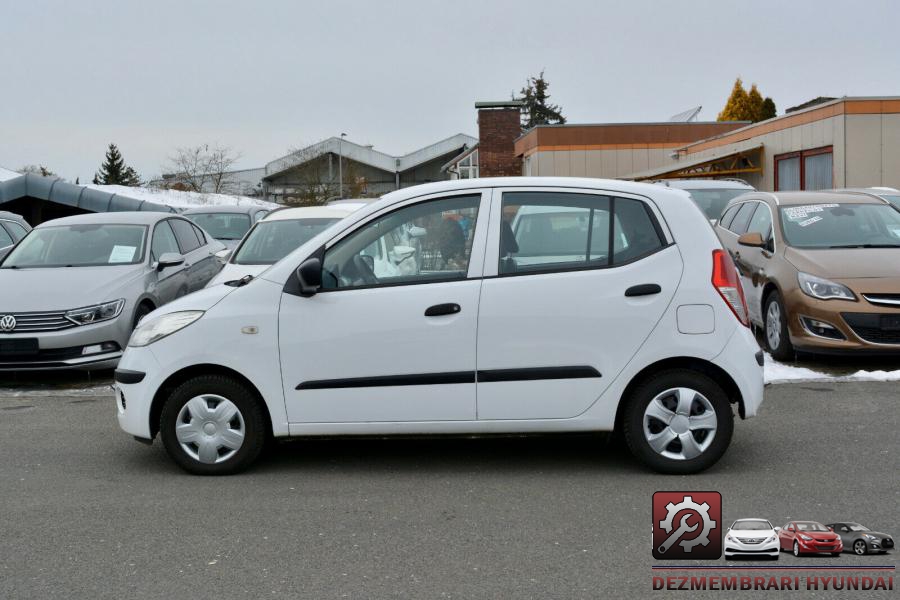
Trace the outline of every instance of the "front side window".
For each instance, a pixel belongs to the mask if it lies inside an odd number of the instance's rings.
[[[809,205],[780,206],[780,214],[783,233],[786,242],[791,246],[799,248],[845,248],[900,247],[900,212],[885,204],[811,204]]]
[[[240,240],[249,229],[251,225],[251,220],[248,214],[240,213],[225,213],[214,212],[210,213],[199,213],[184,215],[211,235],[214,239],[221,240]]]
[[[748,225],[747,232],[759,233],[768,244],[771,240],[772,228],[772,214],[770,208],[765,203],[759,203]],[[769,248],[771,251],[775,248]]]
[[[340,220],[335,218],[311,218],[307,219],[275,220],[261,222],[254,227],[235,253],[231,262],[236,264],[259,265],[274,264],[327,228]]]
[[[85,225],[52,226],[35,229],[14,248],[3,263],[2,268],[76,267],[136,264],[143,260],[147,227],[142,225],[84,224]]]
[[[477,194],[423,202],[402,208],[367,223],[337,243],[325,253],[323,265],[323,290],[333,289],[460,280],[467,276],[473,238],[481,196]]]
[[[158,224],[154,230],[151,246],[151,252],[154,261],[157,261],[163,254],[170,253],[180,254],[180,250],[173,232],[168,221],[163,221]]]
[[[755,210],[757,203],[755,202],[745,202],[741,207],[730,224],[729,226],[729,230],[734,233],[740,235],[744,233]]]
[[[559,192],[508,192],[503,194],[500,241],[499,274],[506,274],[553,271],[608,266],[626,263],[656,251],[664,245],[647,208],[641,201],[596,195]]]

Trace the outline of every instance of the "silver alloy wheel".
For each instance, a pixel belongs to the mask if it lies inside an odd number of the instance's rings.
[[[793,546],[793,554],[798,557],[800,556],[799,545],[797,541],[795,539]]]
[[[662,456],[677,460],[688,460],[698,457],[710,447],[717,431],[717,418],[714,408],[708,399],[699,392],[690,388],[680,387],[666,390],[654,397],[645,409],[643,419],[643,429],[646,440],[652,449]]]
[[[865,555],[867,551],[867,546],[865,541],[861,540],[857,540],[853,546],[854,552],[858,555]]]
[[[192,458],[202,463],[209,464],[221,463],[232,457],[242,447],[246,430],[242,414],[236,405],[226,398],[213,394],[203,394],[188,401],[180,410],[176,422],[176,437],[182,449]]]
[[[770,349],[774,349],[778,348],[780,344],[781,330],[782,325],[781,321],[782,317],[780,307],[777,301],[774,301],[769,304],[766,317],[766,336]]]

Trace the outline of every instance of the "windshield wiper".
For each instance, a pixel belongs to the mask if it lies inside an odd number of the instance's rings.
[[[241,287],[249,283],[254,277],[248,274],[241,278],[237,280],[228,281],[224,282],[226,286],[227,285],[233,287]]]
[[[846,245],[837,245],[829,246],[830,249],[837,249],[860,248],[900,248],[900,244],[850,244]]]

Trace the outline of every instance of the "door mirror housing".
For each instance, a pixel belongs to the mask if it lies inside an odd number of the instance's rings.
[[[322,263],[320,258],[314,256],[306,259],[296,270],[296,276],[300,286],[300,295],[305,296],[314,296],[322,286]]]
[[[177,266],[183,264],[185,260],[184,256],[180,254],[172,252],[161,254],[157,263],[156,268],[157,271],[161,271],[168,267]]]
[[[779,526],[777,527],[774,528],[774,529],[776,533],[780,532],[782,528]]]
[[[757,232],[748,232],[739,236],[738,240],[738,244],[743,246],[763,248],[767,245],[761,234]]]

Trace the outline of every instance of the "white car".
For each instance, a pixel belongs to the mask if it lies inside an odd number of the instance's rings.
[[[763,399],[762,354],[747,325],[747,312],[735,268],[703,216],[685,193],[647,184],[592,179],[515,177],[450,181],[402,189],[363,208],[312,239],[254,279],[203,290],[150,313],[135,332],[116,372],[118,421],[124,431],[146,442],[159,435],[172,459],[192,474],[226,474],[244,469],[257,458],[267,437],[417,434],[503,434],[621,430],[635,456],[652,468],[665,473],[693,473],[712,466],[727,450],[733,431],[733,407],[742,418],[754,417]],[[584,253],[570,254],[571,241],[549,236],[546,254],[556,260],[535,262],[534,255],[522,259],[510,222],[523,207],[586,211],[590,223],[603,216],[627,237],[627,247],[615,247],[608,228],[567,228],[557,236],[579,236]],[[379,277],[366,250],[393,233],[414,237],[419,258],[412,270]]]
[[[724,554],[726,560],[736,557],[765,557],[778,559],[780,550],[778,532],[768,520],[762,519],[749,518],[736,520],[725,533]]]
[[[316,235],[360,208],[363,204],[345,204],[334,206],[286,208],[272,212],[254,225],[246,234],[231,254],[220,272],[209,282],[208,287],[231,281],[236,281],[248,275],[256,276]]]

